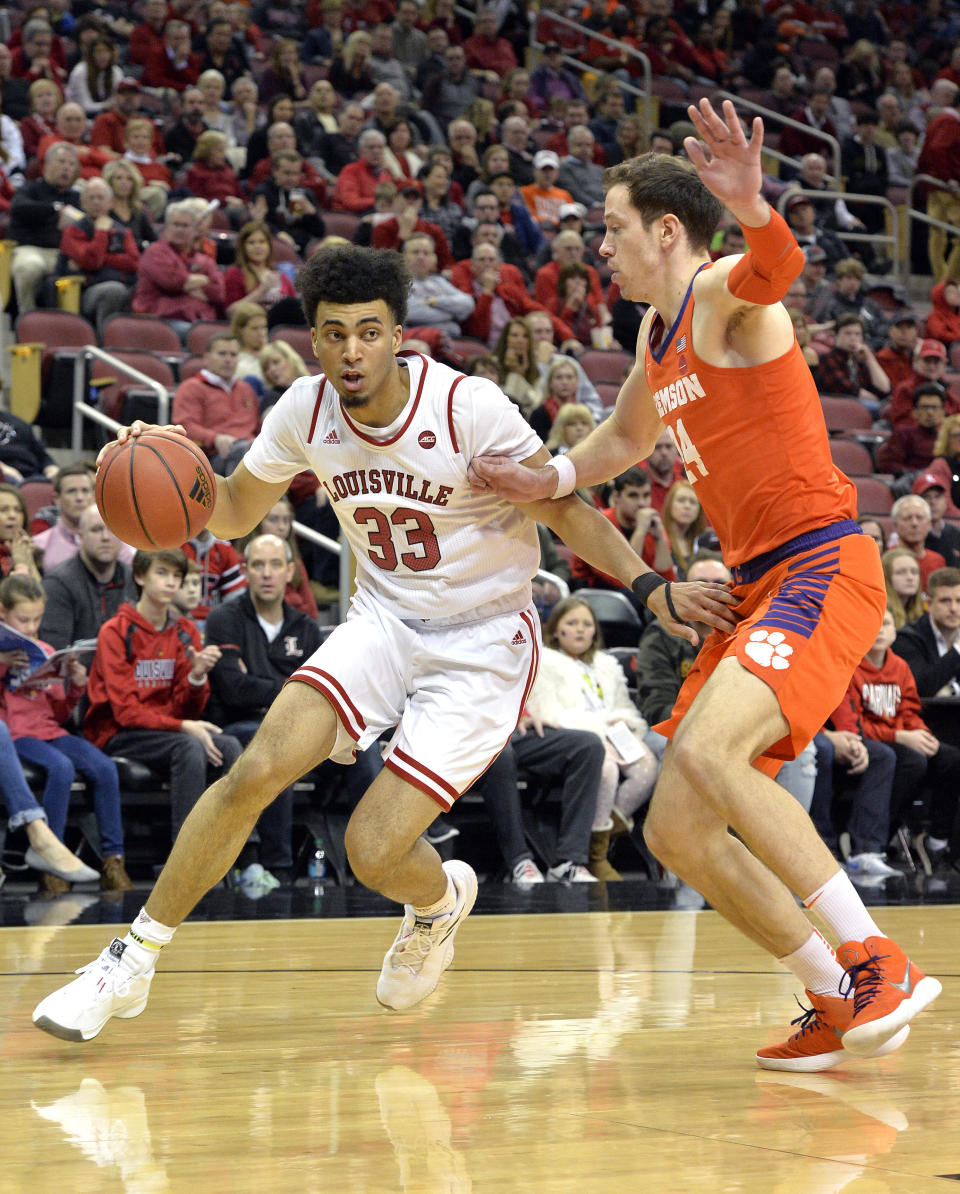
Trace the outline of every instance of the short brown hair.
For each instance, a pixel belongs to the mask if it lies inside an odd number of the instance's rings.
[[[138,549],[135,553],[131,568],[134,581],[139,585],[141,578],[145,577],[151,566],[155,563],[163,563],[179,571],[181,579],[187,574],[187,556],[180,548],[163,550],[155,552],[149,552]]]
[[[701,181],[691,163],[687,160],[658,153],[648,152],[605,169],[603,183],[606,193],[619,184],[626,188],[630,203],[638,212],[644,225],[648,226],[664,215],[673,214],[678,218],[685,229],[690,247],[695,251],[708,251],[715,231],[723,212],[723,206]]]
[[[930,574],[926,586],[928,598],[932,598],[936,591],[942,588],[960,587],[960,569],[952,567],[945,567],[936,570]]]

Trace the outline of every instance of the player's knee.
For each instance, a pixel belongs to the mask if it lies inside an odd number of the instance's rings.
[[[674,736],[671,756],[673,765],[685,782],[698,791],[704,792],[710,789],[710,776],[715,775],[720,764],[716,754],[694,733],[683,733],[682,729]]]
[[[287,785],[279,761],[266,752],[252,745],[240,754],[236,757],[225,778],[225,795],[228,800],[239,805],[252,805],[262,809],[270,804]],[[225,753],[224,761],[225,767],[230,765]]]
[[[655,792],[643,825],[643,835],[645,843],[653,855],[669,869],[674,853],[678,845],[678,830],[670,815],[668,802],[658,798]]]
[[[396,855],[392,844],[385,841],[380,836],[367,832],[361,818],[354,816],[348,824],[345,834],[345,846],[350,867],[359,883],[371,890],[380,890],[385,884],[390,874],[396,866]]]

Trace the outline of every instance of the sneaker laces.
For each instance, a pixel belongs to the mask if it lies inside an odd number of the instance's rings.
[[[98,958],[75,971],[77,975],[90,975],[92,979],[99,969],[102,977],[95,984],[97,997],[103,998],[115,995],[120,998],[126,997],[130,992],[132,980],[135,976],[126,971],[121,962],[111,957],[107,950]]]
[[[854,1018],[881,993],[885,980],[879,965],[881,961],[886,960],[887,955],[872,955],[862,962],[848,967],[839,985],[839,994],[846,1000],[852,992],[854,999]]]
[[[800,1002],[799,998],[795,996],[796,1003],[801,1010],[801,1015],[790,1021],[791,1025],[799,1025],[798,1030],[792,1035],[791,1039],[801,1039],[807,1031],[815,1031],[819,1026],[819,1011],[814,1007],[807,1008]]]
[[[434,945],[431,937],[436,923],[435,921],[426,922],[415,919],[409,931],[402,934],[395,943],[392,949],[392,966],[396,968],[403,967],[415,975],[419,974]]]

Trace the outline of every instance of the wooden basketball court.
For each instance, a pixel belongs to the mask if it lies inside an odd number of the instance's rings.
[[[458,938],[456,962],[433,997],[409,1014],[388,1013],[374,1002],[375,977],[398,922],[381,919],[186,924],[164,956],[146,1012],[137,1021],[113,1022],[90,1045],[65,1045],[30,1026],[32,1006],[109,941],[109,925],[10,927],[0,933],[0,1003],[4,1009],[0,1095],[0,1190],[5,1194],[246,1194],[342,1191],[351,1194],[605,1194],[639,1191],[788,1194],[932,1194],[960,1188],[960,911],[957,907],[881,909],[881,924],[945,984],[940,1001],[917,1021],[907,1047],[888,1058],[804,1077],[757,1070],[755,1047],[781,1038],[793,1014],[796,983],[710,911],[471,917]]]

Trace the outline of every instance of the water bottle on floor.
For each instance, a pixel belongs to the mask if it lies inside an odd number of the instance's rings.
[[[309,861],[307,870],[308,882],[312,889],[314,895],[321,895],[326,882],[326,874],[327,868],[324,844],[322,838],[318,837],[314,839],[314,849]]]

